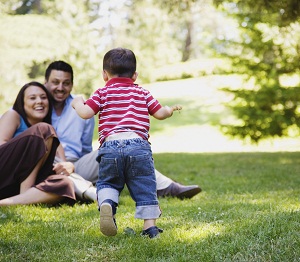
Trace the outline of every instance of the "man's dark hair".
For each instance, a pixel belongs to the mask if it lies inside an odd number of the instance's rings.
[[[104,57],[103,62],[103,70],[107,71],[111,76],[115,76],[122,77],[132,78],[132,77],[136,71],[136,59],[135,55],[131,50],[123,48],[116,48],[107,52]]]
[[[44,90],[47,96],[49,103],[49,110],[47,114],[43,120],[43,122],[45,122],[49,124],[51,124],[52,109],[52,105],[51,101],[52,101],[51,97],[48,91],[44,85],[38,82],[34,81],[26,84],[21,88],[19,92],[13,105],[13,109],[22,116],[27,126],[30,127],[31,125],[28,121],[27,116],[25,112],[24,105],[24,94],[26,89],[31,86],[35,86],[39,87],[43,90]]]
[[[55,61],[50,64],[46,70],[45,74],[45,78],[47,82],[48,81],[52,70],[54,70],[63,71],[71,74],[71,80],[73,84],[73,77],[74,79],[72,66],[67,63],[63,61],[59,60],[60,61]]]

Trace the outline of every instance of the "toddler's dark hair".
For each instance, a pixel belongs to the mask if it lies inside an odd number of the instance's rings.
[[[123,48],[116,48],[107,52],[104,57],[103,62],[103,70],[107,71],[111,76],[115,76],[122,77],[132,78],[132,77],[136,71],[136,59],[135,55],[131,50]]]

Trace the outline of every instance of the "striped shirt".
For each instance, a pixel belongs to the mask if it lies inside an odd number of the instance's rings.
[[[155,113],[162,107],[158,101],[154,98],[149,91],[144,89],[133,82],[131,79],[119,77],[110,79],[103,88],[97,89],[91,97],[85,103],[92,108],[95,114],[99,113],[99,126],[98,124],[99,140],[100,144],[102,144],[107,136],[122,132],[135,132],[144,139],[148,140],[149,136],[150,122],[149,115],[153,115]]]

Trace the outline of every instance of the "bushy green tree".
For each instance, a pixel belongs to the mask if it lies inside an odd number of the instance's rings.
[[[236,38],[226,42],[228,48],[219,51],[224,55],[231,58],[233,69],[230,73],[237,73],[245,76],[245,85],[235,90],[228,88],[223,89],[235,95],[233,101],[229,105],[239,120],[234,124],[223,125],[222,128],[225,133],[230,135],[249,139],[256,142],[265,138],[299,135],[300,125],[300,85],[299,76],[300,70],[299,66],[300,56],[300,4],[298,0],[291,0],[279,1],[275,0],[263,1],[237,0],[231,1],[216,0],[215,3],[225,10],[229,15],[233,16],[238,20],[240,28],[240,35]]]

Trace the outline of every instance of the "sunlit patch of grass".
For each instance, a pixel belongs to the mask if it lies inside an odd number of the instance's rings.
[[[193,243],[196,241],[200,241],[210,236],[217,236],[221,235],[224,230],[225,226],[223,226],[221,222],[213,222],[213,223],[206,224],[208,223],[202,223],[195,227],[190,227],[188,224],[180,228],[175,229],[177,230],[173,233],[171,237],[180,241],[187,243]]]

